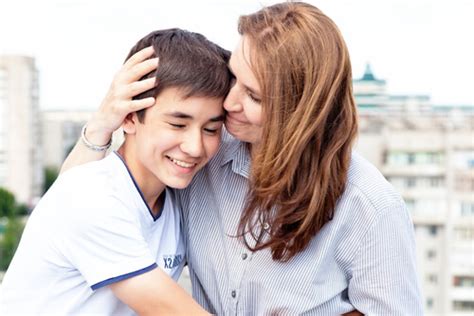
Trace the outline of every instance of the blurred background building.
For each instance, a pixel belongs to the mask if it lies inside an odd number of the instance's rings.
[[[76,143],[81,132],[81,129],[91,116],[93,112],[89,111],[48,110],[41,112],[41,121],[43,145],[44,166],[59,169],[67,155],[72,149]]]
[[[354,91],[359,110],[360,122],[359,136],[356,149],[376,166],[402,195],[412,215],[417,243],[418,265],[420,280],[425,300],[426,315],[474,315],[474,105],[445,106],[431,104],[429,95],[393,95],[388,92],[386,80],[377,79],[368,64],[362,78],[354,80]],[[0,187],[4,187],[14,193],[18,200],[32,203],[40,196],[43,178],[42,173],[45,167],[58,169],[78,138],[82,127],[91,115],[90,111],[38,111],[38,73],[35,68],[34,59],[20,56],[2,56],[0,60]],[[185,273],[180,283],[189,290],[189,279]]]
[[[40,130],[39,102],[38,98],[39,94],[38,73],[35,67],[35,59],[28,57],[11,55],[9,56],[0,56],[0,187],[6,187],[14,194],[19,202],[31,205],[36,197],[40,196],[42,181],[42,142]]]
[[[362,78],[354,81],[354,90],[359,110],[360,126],[357,150],[377,167],[402,195],[411,213],[415,229],[419,275],[425,299],[425,310],[427,315],[473,315],[474,309],[474,106],[432,106],[428,96],[420,95],[408,96],[404,95],[394,96],[387,93],[385,81],[377,79],[368,66]]]

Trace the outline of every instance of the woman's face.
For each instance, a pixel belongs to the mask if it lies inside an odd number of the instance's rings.
[[[237,47],[232,54],[229,64],[231,70],[235,77],[233,85],[229,93],[224,102],[224,107],[227,112],[225,124],[226,128],[233,136],[242,141],[257,145],[261,138],[262,128],[261,124],[262,120],[261,93],[260,86],[249,64],[250,56],[249,42],[244,35],[242,36]]]

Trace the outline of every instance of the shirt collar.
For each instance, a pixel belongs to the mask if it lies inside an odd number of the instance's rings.
[[[229,163],[233,164],[231,167],[233,172],[243,176],[248,179],[250,175],[250,168],[251,160],[249,148],[247,143],[240,141],[232,136],[225,130],[223,131],[222,142],[223,150],[224,150],[221,162],[221,167]]]

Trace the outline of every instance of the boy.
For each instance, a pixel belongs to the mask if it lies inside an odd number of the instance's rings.
[[[176,280],[183,269],[185,250],[180,230],[180,215],[174,204],[173,193],[165,187],[182,188],[187,186],[196,172],[205,165],[218,149],[224,116],[222,103],[230,87],[230,75],[226,65],[230,54],[198,34],[176,29],[152,32],[133,47],[128,57],[148,46],[152,46],[160,61],[159,67],[141,79],[156,78],[158,82],[154,88],[139,95],[136,99],[155,97],[155,106],[128,115],[123,124],[125,141],[118,151],[99,161],[74,168],[60,176],[32,213],[15,256],[4,278],[2,298],[0,298],[0,314],[94,315],[167,314],[195,314],[204,312],[169,276]],[[103,146],[94,146],[87,141],[83,128],[83,143],[92,149],[103,150]]]

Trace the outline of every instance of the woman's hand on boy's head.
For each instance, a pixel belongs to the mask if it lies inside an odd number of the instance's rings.
[[[158,64],[158,58],[149,58],[154,54],[153,47],[149,46],[136,53],[128,59],[114,77],[109,89],[98,111],[88,123],[87,132],[87,138],[94,143],[107,143],[114,131],[120,127],[127,114],[149,107],[155,103],[155,99],[151,97],[138,100],[133,100],[132,98],[154,87],[156,79],[152,78],[139,81],[139,79],[157,68]]]

